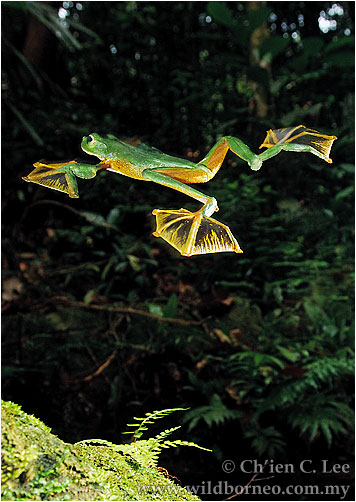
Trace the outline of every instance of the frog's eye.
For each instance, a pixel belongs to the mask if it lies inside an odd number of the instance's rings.
[[[93,142],[95,142],[95,140],[93,136],[91,135],[89,135],[86,139],[87,144],[89,144]]]

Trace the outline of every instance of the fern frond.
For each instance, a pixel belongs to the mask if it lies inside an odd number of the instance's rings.
[[[331,387],[335,378],[349,374],[353,374],[353,362],[351,358],[345,356],[341,358],[333,357],[324,357],[310,363],[304,367],[306,371],[305,375],[301,378],[284,381],[277,385],[269,395],[264,398],[263,402],[257,411],[257,416],[268,410],[272,410],[286,408],[298,402],[307,395],[316,391],[320,392],[321,388],[327,385]]]
[[[264,428],[260,427],[257,423],[251,422],[248,430],[245,434],[247,438],[252,438],[251,445],[259,456],[266,455],[269,457],[274,457],[277,453],[285,451],[286,444],[281,435],[273,426],[271,426]]]
[[[176,411],[184,411],[190,408],[168,408],[170,409],[157,410],[145,414],[145,417],[141,418],[137,417],[133,417],[138,423],[131,424],[127,424],[128,427],[133,427],[137,428],[133,431],[127,431],[122,434],[131,434],[134,438],[138,439],[142,436],[144,431],[148,429],[147,425],[154,424],[156,420],[163,418],[172,413]]]
[[[218,425],[222,424],[227,421],[232,419],[241,418],[242,414],[239,410],[234,410],[227,408],[223,402],[218,394],[214,394],[211,399],[209,405],[199,407],[194,409],[186,414],[183,420],[189,422],[188,431],[192,430],[196,426],[201,419],[211,428],[214,424]]]
[[[182,440],[177,440],[173,441],[166,441],[159,446],[162,448],[169,448],[173,447],[186,446],[193,447],[206,451],[212,452],[212,450],[204,447],[202,447],[193,442],[186,441]]]
[[[177,430],[181,428],[181,426],[177,426],[170,429],[168,429],[162,432],[157,435],[156,435],[154,439],[159,442],[162,442],[167,436],[171,434]]]
[[[293,413],[290,413],[290,422],[293,428],[298,428],[302,434],[308,433],[310,440],[314,440],[318,435],[322,434],[327,442],[328,447],[331,447],[333,436],[341,434],[346,434],[348,429],[353,429],[354,414],[352,409],[344,403],[333,399],[326,399],[325,395],[319,396],[311,396],[303,402],[299,409],[293,408]]]
[[[94,446],[100,445],[108,447],[115,451],[128,455],[141,465],[147,467],[156,467],[162,449],[167,449],[173,447],[184,446],[188,446],[211,452],[212,450],[202,447],[192,442],[181,440],[176,440],[172,441],[165,439],[170,435],[180,428],[181,426],[172,427],[161,432],[154,437],[144,440],[136,440],[142,435],[144,431],[148,429],[147,424],[153,424],[157,419],[162,418],[175,411],[182,411],[188,408],[174,408],[170,409],[166,409],[150,413],[146,413],[144,418],[133,418],[139,422],[127,425],[131,427],[139,427],[131,432],[125,432],[134,436],[135,441],[128,444],[117,445],[105,440],[97,439],[82,440],[78,444],[90,444]]]

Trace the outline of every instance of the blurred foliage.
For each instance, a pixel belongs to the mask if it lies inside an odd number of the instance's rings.
[[[326,446],[347,455],[352,422],[353,256],[354,103],[353,82],[353,2],[258,2],[221,2],[3,2],[3,76],[3,395],[37,415],[70,442],[100,436],[116,443],[128,417],[154,409],[176,406],[192,408],[185,416],[192,440],[212,447],[219,458],[254,455],[291,459]],[[38,159],[63,160],[79,155],[80,136],[96,131],[144,141],[175,155],[199,160],[221,135],[236,135],[257,151],[266,129],[301,124],[338,136],[331,155],[335,163],[329,166],[309,155],[282,153],[256,173],[245,171],[245,165],[231,154],[216,177],[202,190],[217,197],[222,221],[228,224],[245,252],[241,257],[225,253],[185,259],[153,236],[152,208],[195,207],[194,203],[169,190],[106,173],[80,183],[80,200],[68,200],[62,194],[20,181]],[[34,22],[47,25],[40,48],[33,48]],[[256,100],[258,92],[269,112],[260,117]]]

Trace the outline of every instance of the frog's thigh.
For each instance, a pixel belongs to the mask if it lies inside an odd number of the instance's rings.
[[[196,167],[186,167],[188,168],[180,167],[171,167],[153,168],[152,171],[158,173],[163,174],[178,181],[185,183],[204,183],[210,180],[212,175],[211,171],[206,167],[202,165],[198,166]]]

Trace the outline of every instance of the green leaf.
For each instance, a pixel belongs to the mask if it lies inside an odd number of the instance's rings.
[[[97,226],[99,226],[107,228],[113,228],[113,225],[109,224],[102,215],[95,213],[87,211],[80,211],[79,214],[89,222]]]
[[[355,44],[355,37],[353,36],[346,36],[344,37],[336,40],[329,43],[325,49],[325,53],[329,53],[330,52],[342,48],[340,47],[348,46],[348,45],[353,48]]]
[[[231,10],[227,7],[226,2],[217,2],[207,2],[207,10],[208,14],[212,17],[213,21],[217,22],[231,28],[235,23]]]
[[[272,9],[268,7],[259,7],[256,9],[250,9],[248,12],[248,16],[249,26],[250,32],[252,32],[257,28],[263,24],[267,22],[269,16],[272,11]]]
[[[339,166],[340,167],[345,171],[349,173],[354,174],[355,172],[355,166],[354,164],[344,163],[340,163]]]
[[[284,357],[291,362],[294,363],[300,358],[300,354],[297,352],[291,350],[279,345],[276,346],[282,355]]]
[[[93,297],[96,292],[96,289],[91,289],[90,291],[89,289],[85,295],[83,300],[85,304],[89,304],[91,301]]]
[[[115,207],[111,209],[106,219],[107,223],[112,226],[114,226],[118,219],[120,214],[120,209],[117,207]]]
[[[291,39],[289,38],[284,38],[281,36],[274,35],[276,36],[271,36],[265,39],[260,47],[260,54],[262,59],[269,62],[273,60],[276,56],[285,50],[290,43]]]
[[[337,193],[335,197],[335,200],[339,200],[350,196],[354,191],[354,187],[353,186],[349,186]]]
[[[162,317],[164,316],[164,313],[162,307],[159,305],[154,304],[150,303],[147,304],[150,313],[154,315],[156,315]]]
[[[164,308],[164,316],[167,317],[175,317],[176,313],[177,313],[178,303],[178,299],[177,294],[173,293],[168,300],[167,304]]]
[[[128,254],[127,257],[130,264],[133,270],[137,272],[141,270],[140,259],[140,258],[134,255],[130,254]]]

